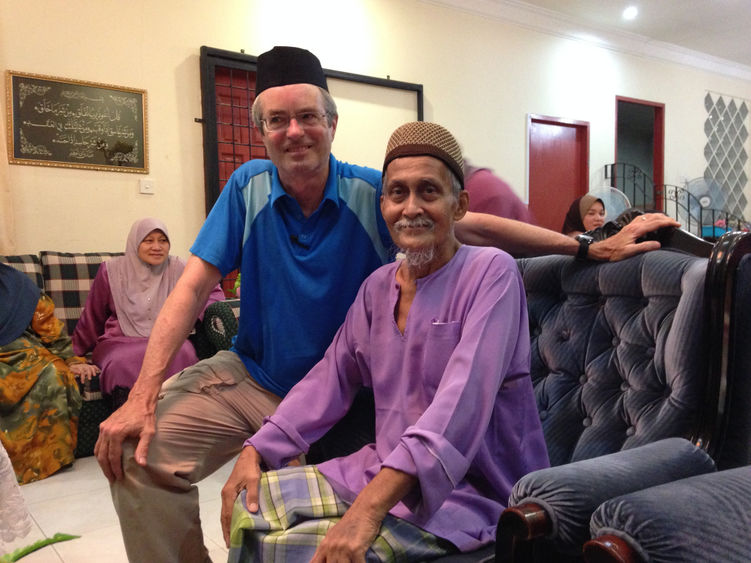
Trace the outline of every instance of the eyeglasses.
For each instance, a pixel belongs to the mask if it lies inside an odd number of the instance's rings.
[[[278,115],[274,115],[266,119],[261,119],[261,122],[264,123],[267,130],[273,132],[277,132],[285,130],[289,127],[290,121],[294,118],[298,125],[304,128],[311,128],[322,125],[327,118],[327,113],[307,111],[290,116],[282,114]]]

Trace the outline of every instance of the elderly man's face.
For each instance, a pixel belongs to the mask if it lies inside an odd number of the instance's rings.
[[[437,257],[443,256],[453,248],[456,243],[453,226],[455,222],[463,217],[467,210],[468,196],[463,189],[457,199],[452,192],[451,173],[444,163],[437,159],[429,156],[399,157],[388,164],[386,172],[386,181],[381,199],[381,210],[395,244],[409,255],[410,252],[434,251]]]
[[[313,174],[327,168],[336,126],[336,118],[330,126],[325,118],[320,125],[305,126],[292,118],[287,128],[279,131],[268,131],[264,129],[263,141],[269,157],[279,170],[280,176],[285,177],[294,174]],[[318,87],[308,84],[294,84],[266,89],[260,94],[264,120],[274,116],[294,116],[309,112],[324,113],[322,97]]]

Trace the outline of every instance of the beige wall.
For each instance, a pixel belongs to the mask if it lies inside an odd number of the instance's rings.
[[[295,0],[133,0],[126,4],[109,0],[0,0],[0,68],[145,89],[148,93],[150,177],[156,181],[156,195],[138,193],[139,174],[131,174],[7,164],[5,156],[0,161],[0,206],[13,209],[15,252],[31,252],[43,249],[79,251],[121,249],[131,222],[145,215],[159,216],[170,226],[174,251],[184,256],[203,219],[202,129],[193,119],[201,116],[199,81],[199,48],[203,45],[256,55],[275,45],[299,45],[316,53],[326,68],[424,84],[426,119],[442,123],[454,132],[474,162],[491,166],[523,194],[526,188],[526,122],[529,112],[591,122],[591,170],[594,184],[603,165],[614,160],[614,111],[616,94],[666,104],[666,146],[665,181],[672,183],[703,174],[703,97],[708,90],[751,99],[751,82],[641,56],[625,54],[418,0],[323,0],[314,3]],[[334,153],[342,159],[378,167],[392,122],[368,123],[368,133],[357,140],[357,121],[367,119],[367,106],[344,103]],[[0,125],[6,132],[6,114],[1,112]],[[4,220],[0,235],[11,222]]]

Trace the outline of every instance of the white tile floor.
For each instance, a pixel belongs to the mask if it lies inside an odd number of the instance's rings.
[[[21,563],[82,563],[106,561],[113,563],[127,562],[118,520],[112,503],[108,484],[94,457],[87,457],[76,460],[72,467],[43,480],[22,486],[21,490],[33,520],[33,527],[28,535],[9,544],[0,545],[0,554],[12,551],[59,532],[81,536],[76,539],[49,545],[21,559]],[[233,460],[199,484],[200,511],[205,541],[214,562],[227,561],[227,551],[223,542],[219,518],[221,505],[220,491],[234,464]]]

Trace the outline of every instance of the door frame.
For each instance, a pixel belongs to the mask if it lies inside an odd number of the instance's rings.
[[[654,108],[653,135],[653,151],[652,158],[653,162],[652,181],[655,186],[664,186],[664,156],[665,104],[646,100],[616,95],[615,101],[614,122],[614,161],[617,162],[618,158],[618,106],[619,102],[625,102]],[[653,197],[655,204],[658,208],[662,208],[662,198],[658,198],[656,193]]]

